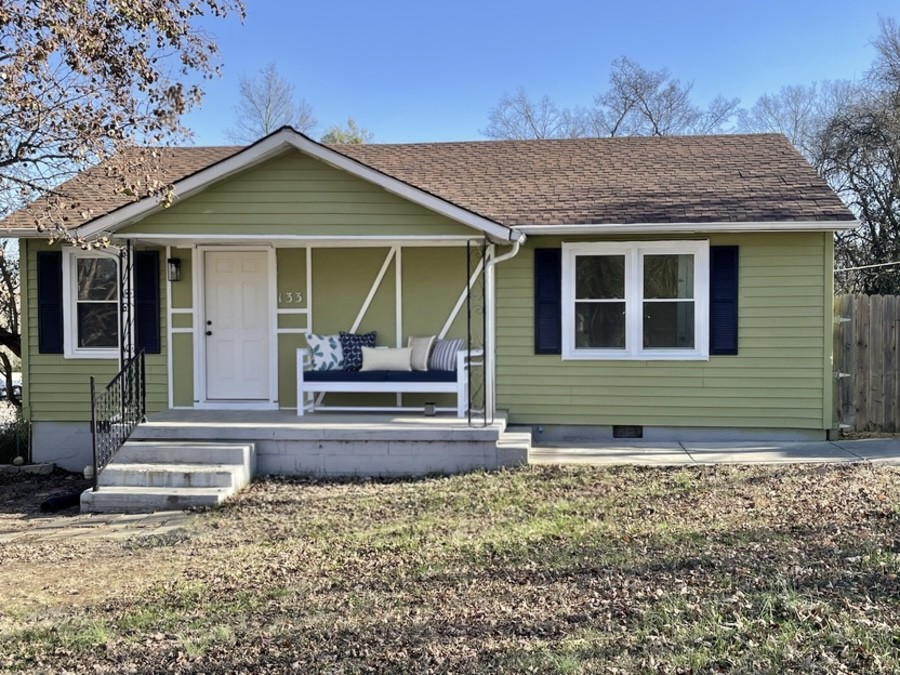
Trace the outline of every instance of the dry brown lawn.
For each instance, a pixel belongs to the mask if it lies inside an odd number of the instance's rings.
[[[900,672],[900,470],[860,464],[839,466],[639,468],[540,468],[403,482],[319,483],[273,479],[260,481],[223,508],[200,514],[186,530],[161,537],[5,545],[0,551],[0,671],[44,673],[361,673],[365,672],[544,673],[671,673]]]

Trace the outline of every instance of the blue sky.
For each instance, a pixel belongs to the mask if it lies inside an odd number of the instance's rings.
[[[246,0],[247,17],[242,25],[234,18],[206,21],[203,25],[219,42],[224,77],[206,84],[205,102],[185,119],[199,145],[226,144],[225,129],[232,124],[239,78],[275,61],[281,73],[312,106],[319,123],[314,136],[349,116],[374,133],[374,143],[480,139],[489,110],[503,93],[523,86],[533,96],[548,94],[561,108],[591,104],[595,95],[606,87],[611,61],[624,54],[651,70],[666,67],[679,79],[693,82],[695,99],[702,103],[720,93],[750,106],[758,96],[789,84],[806,84],[823,79],[853,79],[862,75],[874,57],[871,43],[878,33],[878,14],[900,20],[900,8],[895,1],[757,0],[746,2],[604,2],[455,1],[305,2],[298,0]]]

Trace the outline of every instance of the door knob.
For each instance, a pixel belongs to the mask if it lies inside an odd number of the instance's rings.
[[[213,335],[212,334],[212,331],[208,331],[210,330],[206,331],[206,335],[209,336]]]

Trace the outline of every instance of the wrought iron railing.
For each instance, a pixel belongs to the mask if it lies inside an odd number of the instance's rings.
[[[91,425],[93,445],[93,489],[97,491],[99,474],[107,465],[132,433],[136,426],[146,419],[146,391],[144,350],[126,361],[122,369],[102,391],[97,391],[94,377],[90,377],[91,393]]]

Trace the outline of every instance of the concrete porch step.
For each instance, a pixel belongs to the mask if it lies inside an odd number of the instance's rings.
[[[88,490],[81,495],[81,512],[106,513],[110,512],[139,513],[216,505],[248,484],[256,469],[256,449],[254,443],[206,443],[174,440],[166,442],[128,441],[98,476],[98,491]]]
[[[219,443],[207,443],[195,441],[137,441],[129,440],[119,451],[114,459],[114,463],[167,464],[244,464],[250,467],[251,471],[255,469],[255,445],[251,442]]]
[[[184,488],[215,488],[222,487],[236,489],[246,485],[249,481],[248,471],[244,464],[200,464],[178,463],[147,463],[113,462],[101,472],[98,482],[100,487],[161,487]]]
[[[508,427],[500,436],[496,444],[499,466],[527,465],[532,443],[531,429],[527,427]]]
[[[119,487],[102,487],[97,491],[87,490],[81,494],[81,513],[145,513],[169,510],[176,510],[217,505],[235,492],[231,488],[190,488],[121,486]]]

